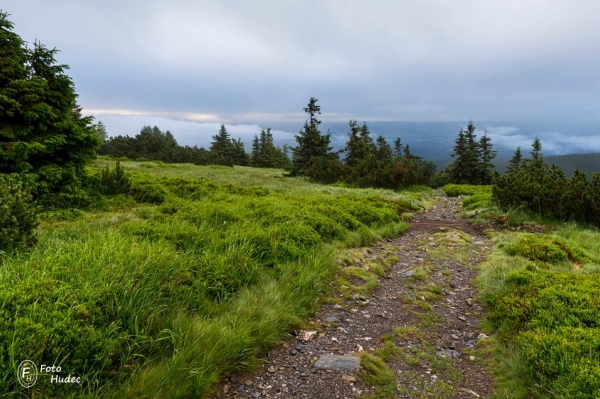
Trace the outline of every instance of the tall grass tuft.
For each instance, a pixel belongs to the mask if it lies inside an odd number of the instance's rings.
[[[38,364],[59,364],[65,373],[83,377],[82,386],[52,384],[43,377],[28,394],[55,397],[99,396],[141,398],[170,397],[205,397],[211,393],[215,383],[230,373],[242,374],[256,368],[261,356],[314,310],[336,267],[334,257],[335,247],[361,245],[402,233],[408,226],[398,215],[423,209],[432,198],[381,190],[365,190],[315,185],[294,179],[280,180],[276,171],[245,168],[210,168],[187,165],[144,167],[132,162],[121,162],[131,177],[135,202],[116,196],[94,211],[77,213],[77,217],[46,217],[39,229],[39,245],[30,251],[8,255],[0,272],[0,393],[24,392],[15,379],[15,367],[26,358]]]

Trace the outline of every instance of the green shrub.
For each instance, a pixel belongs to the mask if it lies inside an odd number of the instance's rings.
[[[512,272],[507,277],[505,287],[496,294],[489,302],[491,306],[486,319],[499,329],[502,337],[510,337],[520,349],[521,359],[527,372],[526,381],[535,390],[540,387],[561,397],[576,398],[596,398],[600,393],[600,300],[597,294],[600,290],[600,274],[589,275],[556,272],[537,269]]]
[[[566,240],[559,237],[533,234],[524,234],[503,248],[507,254],[522,256],[532,261],[538,261],[551,263],[555,264],[569,260],[579,263],[585,263],[590,260],[586,252],[575,245],[573,245]]]
[[[477,193],[468,197],[463,200],[463,207],[468,210],[472,210],[491,207],[493,205],[492,200],[492,195],[491,191],[489,192],[481,193]]]
[[[126,173],[124,167],[120,166],[120,161],[117,161],[114,170],[110,170],[108,164],[102,172],[100,182],[100,186],[103,193],[107,195],[128,194],[131,189],[131,179]]]
[[[537,260],[543,262],[556,263],[565,261],[568,259],[566,251],[564,251],[551,240],[546,239],[534,234],[525,234],[520,237],[505,247],[505,251],[510,255],[519,255],[533,261]]]
[[[508,173],[504,176],[496,179],[493,189],[493,201],[501,209],[505,211],[517,207],[521,207],[540,216],[566,220],[573,220],[600,225],[600,174],[595,174],[592,180],[588,180],[585,174],[577,170],[571,178],[567,179],[563,171],[555,165],[549,166],[542,162],[544,173],[536,173],[530,168],[524,168]]]
[[[0,394],[7,394],[17,387],[10,353],[17,352],[37,362],[51,364],[59,359],[70,373],[83,376],[87,384],[83,389],[88,396],[127,397],[182,397],[208,397],[215,382],[230,373],[243,374],[258,363],[258,356],[299,325],[300,319],[313,311],[336,266],[329,242],[341,241],[340,245],[371,242],[381,238],[377,233],[397,234],[407,227],[401,222],[397,211],[417,207],[418,199],[393,192],[332,188],[301,183],[300,189],[278,179],[267,188],[243,181],[235,186],[236,169],[223,169],[233,176],[217,183],[195,178],[184,179],[152,178],[149,173],[163,174],[163,168],[152,168],[132,174],[132,194],[137,201],[154,199],[156,191],[160,205],[132,206],[132,197],[118,195],[109,199],[112,206],[122,198],[131,202],[119,209],[91,214],[65,211],[44,214],[63,223],[45,223],[39,245],[25,257],[8,256],[0,272],[0,301],[6,305],[0,312],[0,373],[9,384],[0,384]],[[40,385],[36,396],[73,397],[63,386]]]
[[[442,187],[442,189],[448,196],[453,197],[464,195],[484,194],[490,192],[491,192],[492,186],[469,185],[467,184],[448,184]]]
[[[165,191],[160,187],[154,184],[150,183],[139,183],[135,182],[132,186],[130,191],[132,196],[136,202],[140,203],[161,204],[165,201],[166,197]]]
[[[554,393],[557,397],[572,398],[596,398],[600,393],[600,328],[559,327],[551,331],[545,330],[527,331],[519,336],[519,344],[524,348],[523,355],[529,378]]]
[[[337,223],[333,220],[321,214],[317,213],[310,213],[303,216],[303,222],[307,225],[314,229],[321,237],[323,241],[327,242],[340,237],[344,234],[345,230],[341,225]]]
[[[5,251],[12,250],[20,247],[33,245],[36,241],[35,228],[38,224],[37,215],[38,209],[32,198],[29,188],[24,182],[15,175],[0,175],[0,255]]]

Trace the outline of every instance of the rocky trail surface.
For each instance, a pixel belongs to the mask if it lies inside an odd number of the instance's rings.
[[[483,308],[475,299],[477,292],[473,285],[479,265],[491,247],[491,240],[483,234],[482,228],[470,225],[467,220],[460,218],[460,200],[437,193],[439,198],[435,208],[417,216],[411,222],[411,229],[401,236],[359,251],[342,262],[342,275],[345,267],[351,270],[367,269],[372,260],[392,259],[390,267],[372,290],[353,290],[365,282],[360,273],[346,273],[346,283],[335,282],[331,297],[301,330],[272,351],[256,373],[250,376],[233,376],[219,386],[220,398],[426,398],[487,398],[492,394],[493,381],[477,349],[479,341],[488,339],[479,329]]]

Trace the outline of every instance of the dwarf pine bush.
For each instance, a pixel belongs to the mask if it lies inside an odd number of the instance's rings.
[[[506,233],[498,237],[498,244],[486,263],[481,266],[479,282],[482,292],[481,298],[489,305],[485,320],[486,326],[496,335],[491,344],[497,352],[495,366],[499,383],[498,392],[512,398],[536,397],[543,398],[595,398],[600,396],[600,300],[597,294],[600,289],[600,233],[573,225],[559,229],[550,234],[529,234]]]
[[[17,175],[8,175],[0,174],[0,253],[17,248],[34,244],[36,240],[35,229],[38,223],[37,218],[38,209],[32,198],[30,191],[26,183],[19,179]]]
[[[116,161],[115,169],[110,170],[108,166],[102,171],[101,178],[101,184],[102,192],[107,195],[128,194],[131,189],[131,179],[126,173],[124,167],[120,166],[120,161]]]

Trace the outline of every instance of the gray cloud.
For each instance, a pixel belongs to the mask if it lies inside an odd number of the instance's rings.
[[[101,119],[106,126],[109,136],[125,135],[134,136],[139,133],[142,127],[146,125],[153,126],[157,126],[163,131],[169,130],[174,134],[179,144],[192,146],[196,145],[200,147],[208,148],[212,140],[212,136],[217,134],[221,125],[213,122],[203,123],[198,123],[181,120],[175,120],[171,118],[160,117],[149,115],[122,115],[106,114]],[[254,135],[259,135],[263,127],[255,124],[225,124],[227,130],[234,139],[240,138],[245,144],[248,150]],[[273,129],[272,131],[276,146],[294,142],[294,133]]]
[[[50,47],[60,48],[59,61],[69,64],[80,96],[80,104],[104,120],[109,110],[178,120],[207,121],[232,123],[305,119],[301,111],[310,96],[318,97],[323,108],[323,120],[344,120],[467,121],[505,121],[515,124],[531,121],[561,122],[575,119],[586,132],[600,124],[600,79],[597,72],[600,67],[600,29],[596,20],[600,7],[596,0],[530,0],[518,2],[485,2],[474,0],[373,1],[341,0],[277,1],[273,0],[179,1],[137,0],[122,1],[20,0],[6,5],[17,32],[30,42],[37,38]],[[568,132],[573,137],[592,133]],[[547,131],[563,131],[551,126]]]
[[[539,137],[542,144],[542,152],[548,155],[575,153],[600,152],[600,135],[577,135],[548,131],[542,131],[530,133],[522,132],[519,128],[511,126],[489,126],[485,129],[495,145],[511,149],[519,147],[526,152],[530,150],[533,140],[535,136]]]

